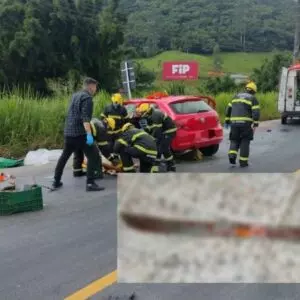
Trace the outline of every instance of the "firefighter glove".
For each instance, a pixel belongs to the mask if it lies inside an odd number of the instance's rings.
[[[86,144],[90,146],[91,145],[94,143],[94,139],[92,134],[90,133],[88,133],[87,136],[86,140]]]

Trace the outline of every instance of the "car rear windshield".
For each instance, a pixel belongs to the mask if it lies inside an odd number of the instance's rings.
[[[171,103],[170,105],[173,110],[176,114],[191,114],[204,112],[211,111],[212,109],[204,100],[200,99],[195,100],[191,99],[193,100],[186,100],[178,102]]]

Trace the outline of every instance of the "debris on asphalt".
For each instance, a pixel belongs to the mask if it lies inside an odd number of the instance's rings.
[[[237,282],[288,283],[300,281],[300,261],[297,254],[300,250],[300,242],[277,240],[262,237],[258,238],[241,238],[217,236],[197,236],[188,234],[143,232],[128,226],[123,220],[119,218],[118,225],[118,283],[153,283],[157,282],[174,283],[207,282]],[[300,226],[299,216],[300,204],[299,177],[294,174],[237,174],[198,174],[178,173],[176,174],[157,174],[146,179],[132,176],[121,176],[118,183],[119,195],[118,215],[122,211],[140,215],[145,214],[157,218],[177,218],[188,222],[195,220],[206,222],[221,220],[239,223],[250,223],[255,225],[279,227],[286,226]]]

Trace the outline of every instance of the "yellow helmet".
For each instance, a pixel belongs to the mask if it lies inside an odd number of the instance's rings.
[[[250,82],[246,85],[246,89],[254,92],[257,93],[257,87],[255,83],[254,82]]]
[[[113,103],[123,105],[123,98],[121,94],[119,93],[115,93],[117,94],[113,94],[111,98],[111,99]]]
[[[148,113],[150,111],[151,107],[149,103],[143,103],[137,106],[139,107],[136,108],[136,112],[139,114],[143,114],[141,115]]]
[[[121,130],[123,131],[121,132],[124,132],[129,129],[133,127],[134,127],[134,125],[130,123],[127,123],[123,125]]]
[[[111,130],[115,130],[116,124],[115,120],[113,118],[107,117],[109,118],[105,118],[105,120],[108,126]]]

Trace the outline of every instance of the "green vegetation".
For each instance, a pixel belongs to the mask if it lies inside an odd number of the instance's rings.
[[[126,43],[134,48],[139,56],[150,57],[162,51],[171,50],[179,50],[192,53],[211,54],[215,45],[218,44],[222,52],[263,52],[276,50],[292,50],[294,33],[295,1],[291,0],[189,0],[182,1],[178,0],[120,0],[121,10],[128,15],[128,20],[125,35]]]
[[[278,94],[275,92],[264,93],[266,94],[259,93],[258,92],[257,97],[260,103],[261,111],[261,121],[270,120],[279,118],[279,114],[277,110],[277,102]],[[228,104],[231,99],[232,101],[232,93],[222,93],[220,94],[215,97],[217,104],[217,110],[219,114],[222,121],[223,123],[224,121],[224,116],[227,104]]]
[[[178,51],[167,51],[160,54],[150,58],[136,60],[140,63],[146,68],[150,70],[155,72],[160,79],[161,77],[162,67],[163,61],[189,60],[187,61],[193,60],[198,61],[200,66],[200,77],[208,77],[208,72],[214,71],[214,57],[211,55],[201,55],[185,53]],[[222,69],[223,72],[234,73],[251,74],[254,68],[258,68],[261,66],[265,59],[272,57],[273,53],[220,53],[220,58],[223,60]]]
[[[0,102],[0,156],[11,157],[20,157],[26,154],[27,151],[37,149],[43,147],[50,149],[61,148],[63,143],[63,129],[64,121],[69,100],[68,96],[41,100],[29,94],[21,96],[16,92],[10,95],[4,96]],[[262,120],[274,119],[278,117],[276,105],[277,93],[269,93],[267,94],[258,94],[262,109]],[[99,116],[104,106],[110,102],[110,95],[105,92],[100,92],[95,98],[95,116]],[[232,93],[223,93],[216,97],[217,105],[217,109],[223,122],[224,114],[226,106],[232,97]]]
[[[29,85],[42,94],[48,94],[47,79],[61,79],[78,83],[82,76],[87,75],[98,79],[101,83],[101,87],[111,91],[119,88],[120,62],[127,53],[123,45],[123,30],[126,20],[123,15],[117,12],[119,2],[115,0],[107,0],[105,6],[102,0],[78,0],[74,1],[64,0],[51,1],[47,0],[9,0],[11,1],[0,1],[0,87],[11,87],[16,86],[23,87]]]
[[[21,157],[29,150],[41,147],[54,148],[62,146],[64,120],[70,95],[79,85],[83,76],[90,76],[99,80],[102,91],[95,99],[95,116],[99,116],[103,107],[110,99],[109,93],[114,92],[122,87],[120,72],[120,62],[125,59],[136,59],[137,90],[133,93],[139,97],[148,92],[166,89],[170,94],[217,94],[218,111],[223,119],[225,105],[237,88],[229,77],[207,80],[210,71],[218,71],[226,73],[241,73],[251,76],[257,81],[260,91],[270,92],[258,97],[261,102],[263,120],[278,117],[276,106],[276,90],[278,74],[281,66],[289,64],[289,58],[281,53],[285,50],[290,51],[293,44],[295,5],[293,0],[192,0],[180,1],[168,0],[162,1],[152,0],[2,0],[0,6],[0,91],[6,91],[0,94],[0,155]],[[200,81],[192,82],[161,82],[162,63],[168,60],[197,60],[200,64]]]
[[[0,103],[0,156],[11,157],[22,157],[28,150],[37,149],[43,147],[51,149],[62,147],[63,137],[63,127],[70,96],[61,96],[54,98],[46,98],[42,100],[37,98],[32,94],[22,95],[17,91],[7,95],[2,95]],[[95,116],[99,117],[104,106],[110,102],[110,95],[105,92],[101,92],[94,98],[95,108]]]

